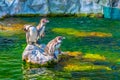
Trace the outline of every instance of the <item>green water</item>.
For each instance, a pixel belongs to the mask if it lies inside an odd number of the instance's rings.
[[[61,46],[61,50],[64,51],[73,51],[82,52],[83,56],[87,54],[97,54],[101,55],[105,57],[105,61],[99,60],[97,60],[93,61],[78,57],[80,56],[75,57],[71,57],[65,56],[65,59],[63,59],[58,63],[54,65],[51,65],[47,67],[41,67],[23,63],[21,59],[22,53],[24,49],[26,46],[25,37],[25,33],[21,30],[16,33],[9,31],[0,30],[0,80],[119,80],[120,78],[120,21],[117,21],[105,19],[99,19],[83,18],[63,17],[52,17],[48,18],[50,21],[46,28],[46,34],[44,38],[39,42],[47,44],[48,41],[59,35],[65,36],[66,38]],[[54,28],[72,29],[73,31],[86,32],[94,32],[109,33],[113,35],[109,37],[103,37],[93,36],[95,37],[87,36],[77,36],[69,34],[66,33],[68,32],[62,31],[62,33],[53,31]],[[21,22],[21,23],[37,25],[39,21],[40,17],[29,17],[25,18],[21,17],[23,18],[11,18],[0,21],[3,22],[10,22],[7,20],[12,20],[14,25],[14,20],[22,21]],[[76,70],[64,70],[64,67],[68,64],[73,64],[82,67],[82,68]],[[85,66],[92,66],[89,68],[83,68]]]

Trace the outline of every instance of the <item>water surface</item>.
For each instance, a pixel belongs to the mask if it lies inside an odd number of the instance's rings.
[[[23,25],[26,24],[31,24],[35,26],[36,26],[41,18],[42,17],[30,17],[22,18],[24,17],[19,17],[17,18],[8,18],[4,20],[1,20],[2,25],[1,23],[2,29],[0,26],[0,76],[0,80],[30,80],[60,80],[119,80],[120,78],[120,37],[120,22],[106,19],[95,19],[87,18],[61,17],[53,17],[47,18],[51,21],[50,22],[46,27],[46,36],[40,41],[38,42],[48,44],[46,43],[58,35],[65,36],[67,40],[64,40],[62,46],[61,44],[61,49],[62,51],[66,51],[73,52],[73,54],[78,54],[75,52],[81,53],[81,55],[67,56],[64,57],[59,63],[45,67],[36,66],[28,64],[23,63],[21,59],[22,53],[25,47],[26,47],[25,34],[22,29]]]

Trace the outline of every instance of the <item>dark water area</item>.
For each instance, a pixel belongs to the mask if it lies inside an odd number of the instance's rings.
[[[1,28],[6,30],[0,30],[0,80],[119,80],[120,78],[120,26],[120,22],[118,21],[106,19],[87,18],[61,17],[49,17],[50,22],[51,23],[47,24],[45,33],[46,33],[45,37],[39,42],[47,44],[50,40],[59,35],[63,36],[67,37],[66,38],[61,46],[61,50],[66,52],[69,51],[69,56],[64,56],[58,63],[49,65],[48,67],[41,67],[38,65],[33,65],[24,63],[21,58],[22,54],[23,51],[26,46],[25,36],[25,32],[23,32],[22,27],[25,24],[31,24],[35,26],[39,23],[39,19],[41,19],[41,17],[25,17],[27,18],[21,17],[17,17],[19,18],[8,18],[0,21],[2,23],[4,23]],[[14,30],[13,28],[12,30],[8,25],[10,24],[15,26]]]

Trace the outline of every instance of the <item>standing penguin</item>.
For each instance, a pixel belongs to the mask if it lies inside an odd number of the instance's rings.
[[[36,44],[39,38],[42,38],[44,35],[45,28],[45,24],[49,22],[46,18],[45,18],[41,19],[41,20],[37,27],[35,27],[31,25],[26,25],[24,26],[24,30],[26,33],[26,40],[27,44]]]
[[[44,18],[40,20],[40,22],[36,28],[37,28],[38,34],[37,41],[40,37],[40,40],[43,36],[44,38],[45,32],[45,27],[46,23],[50,23],[48,22],[50,21],[45,18]]]
[[[45,50],[45,55],[50,55],[55,57],[56,59],[59,53],[60,54],[61,53],[60,48],[63,38],[64,40],[65,38],[66,37],[58,36],[52,40],[46,45]],[[55,52],[56,51],[58,52]]]

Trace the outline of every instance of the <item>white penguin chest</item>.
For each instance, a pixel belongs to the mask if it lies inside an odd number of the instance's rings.
[[[43,26],[40,32],[40,36],[41,35],[43,34],[45,30],[45,26]]]
[[[62,45],[60,43],[56,45],[55,48],[56,49],[57,49]]]
[[[30,38],[29,36],[29,41],[34,42],[36,42],[37,36],[37,29],[35,27],[31,27],[30,30],[29,34]]]

